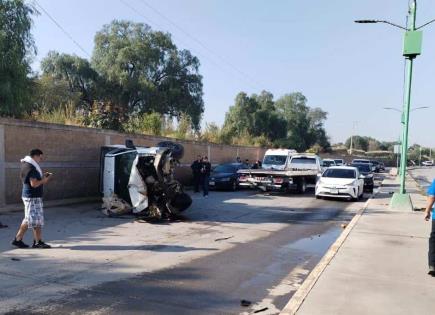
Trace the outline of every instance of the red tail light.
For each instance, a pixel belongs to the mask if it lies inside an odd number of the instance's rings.
[[[274,183],[278,184],[282,184],[284,181],[284,179],[280,177],[274,178]]]

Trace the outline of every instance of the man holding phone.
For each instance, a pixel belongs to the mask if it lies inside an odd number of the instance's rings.
[[[50,248],[52,247],[42,241],[42,228],[44,224],[43,201],[42,202],[43,192],[43,185],[48,183],[53,175],[47,172],[44,175],[39,165],[43,159],[43,152],[39,149],[32,149],[30,155],[21,160],[21,170],[20,175],[23,185],[22,194],[22,198],[24,205],[25,215],[17,234],[11,244],[19,248],[28,248],[29,246],[23,242],[23,238],[28,228],[33,229],[33,233],[34,239],[32,248]]]

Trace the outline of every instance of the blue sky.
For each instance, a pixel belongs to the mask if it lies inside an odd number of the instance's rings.
[[[382,107],[402,107],[403,83],[402,31],[384,24],[370,25],[354,24],[353,20],[361,18],[384,19],[404,25],[408,4],[407,0],[319,0],[303,1],[281,0],[60,0],[37,0],[88,53],[92,54],[94,34],[113,19],[126,19],[149,24],[155,29],[170,32],[179,48],[188,49],[201,60],[200,72],[203,76],[205,109],[203,121],[222,124],[228,107],[232,105],[237,92],[258,93],[264,89],[273,93],[277,98],[286,93],[300,91],[307,97],[309,106],[320,107],[329,113],[326,129],[333,143],[343,141],[351,134],[355,120],[355,133],[383,140],[396,140],[400,133],[400,113],[382,110]],[[422,54],[415,63],[412,107],[427,106],[431,108],[413,112],[411,117],[410,142],[435,147],[435,90],[434,85],[435,63],[435,23],[425,29]],[[39,67],[39,62],[50,49],[87,57],[42,11],[34,20],[33,32],[38,51],[38,55],[33,66],[36,71]],[[431,0],[419,0],[417,25],[435,18],[435,2]],[[151,7],[162,13],[164,18],[149,7]],[[137,12],[128,7],[125,3],[135,8]]]

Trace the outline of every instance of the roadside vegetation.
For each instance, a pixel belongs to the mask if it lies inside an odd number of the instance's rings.
[[[89,59],[52,50],[41,60],[39,73],[33,73],[30,64],[37,53],[31,31],[32,17],[39,12],[30,4],[22,0],[0,0],[0,116],[55,123],[111,129],[125,132],[167,136],[182,139],[191,139],[216,143],[276,147],[289,147],[302,151],[309,150],[313,152],[329,151],[330,145],[324,126],[328,114],[320,108],[312,108],[307,105],[307,99],[301,92],[292,92],[275,99],[270,92],[264,91],[251,95],[240,92],[226,114],[222,127],[212,122],[201,123],[204,111],[203,88],[199,59],[188,50],[178,49],[173,42],[170,34],[154,30],[146,24],[114,20],[95,34],[93,51]]]

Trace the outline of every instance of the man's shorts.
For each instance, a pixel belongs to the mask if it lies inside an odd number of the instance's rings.
[[[27,198],[23,197],[22,199],[24,204],[25,210],[25,215],[22,223],[27,224],[29,228],[41,227],[44,225],[44,221],[43,204],[42,198]]]

